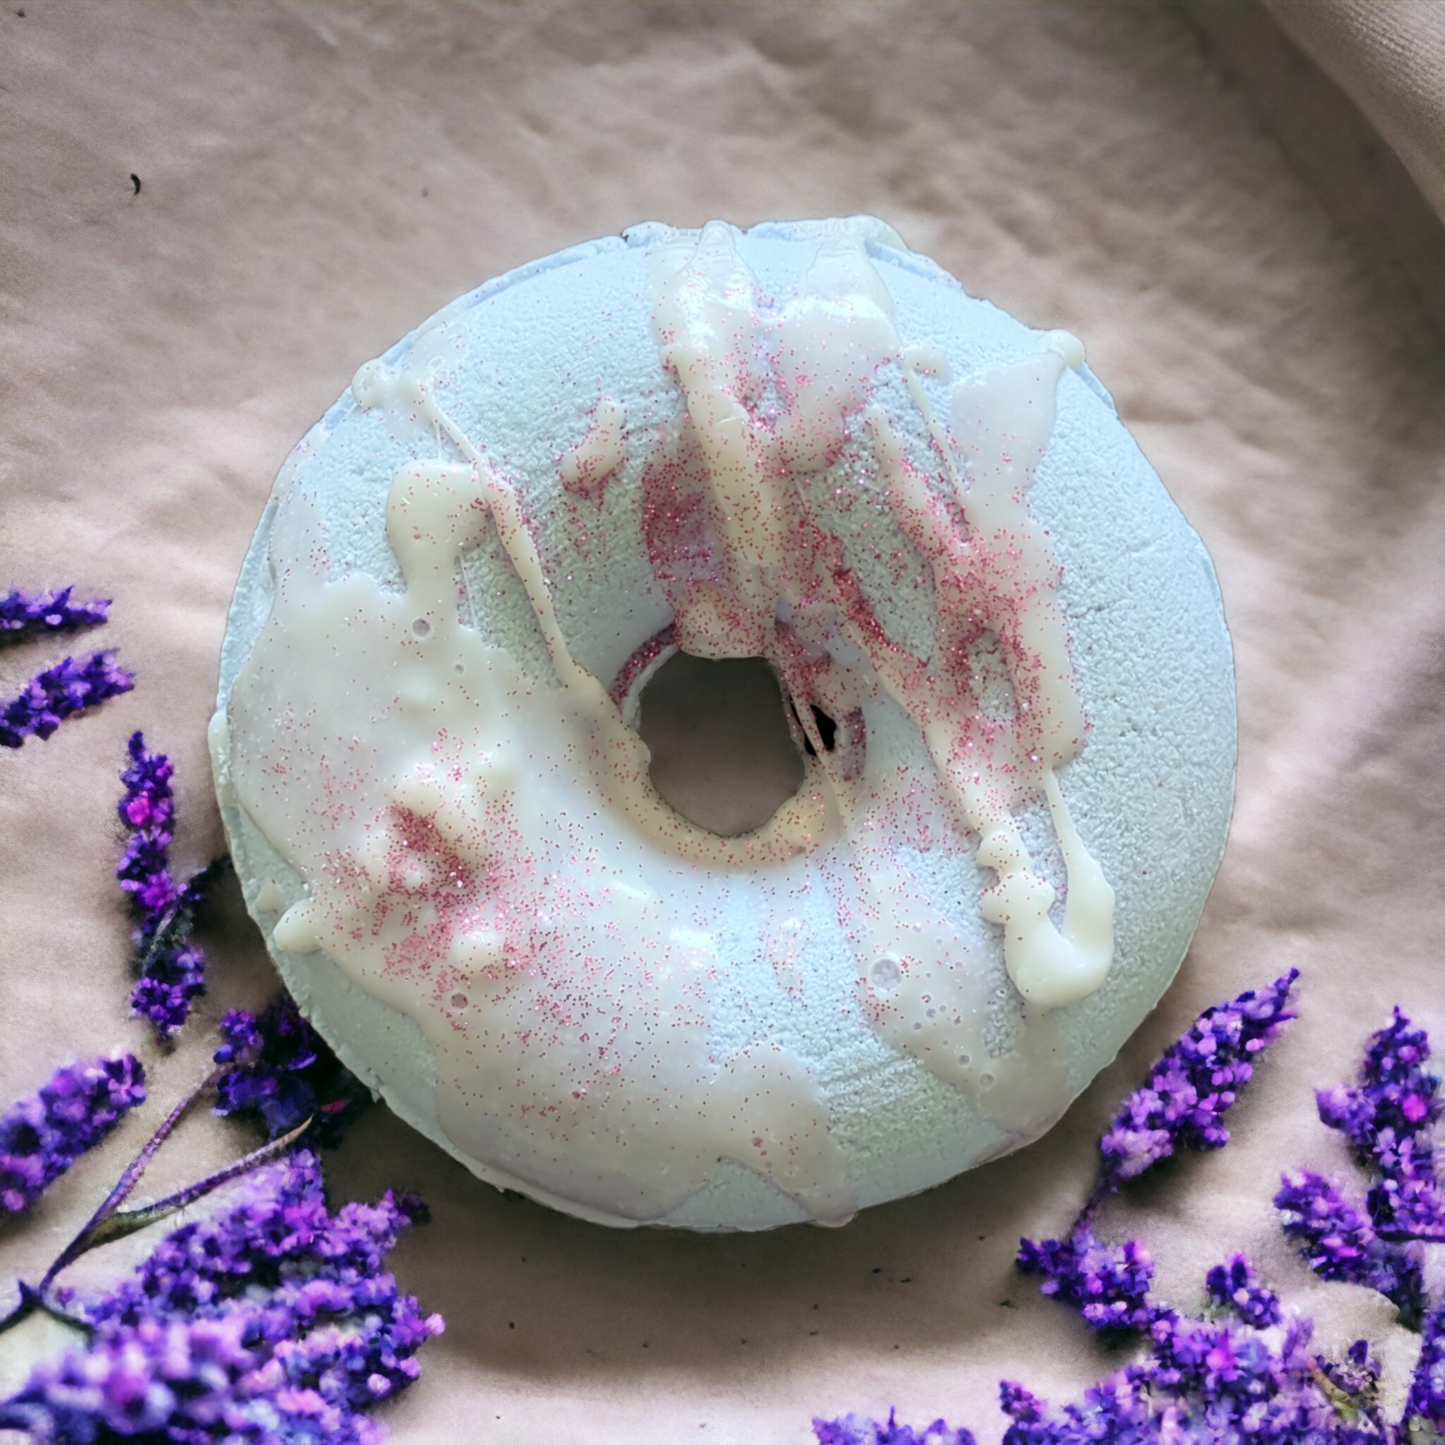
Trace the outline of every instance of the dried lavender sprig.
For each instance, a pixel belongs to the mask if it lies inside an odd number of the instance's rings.
[[[1425,1290],[1418,1249],[1381,1240],[1367,1215],[1350,1203],[1330,1181],[1309,1170],[1282,1175],[1282,1186],[1272,1200],[1281,1214],[1284,1234],[1298,1245],[1307,1265],[1322,1278],[1355,1284],[1378,1290],[1398,1306],[1403,1324],[1418,1329],[1425,1304]]]
[[[1373,1168],[1379,1176],[1367,1195],[1366,1206],[1376,1230],[1386,1239],[1445,1238],[1445,1202],[1440,1198],[1431,1133],[1441,1114],[1440,1079],[1424,1067],[1430,1055],[1429,1036],[1395,1008],[1390,1025],[1371,1036],[1356,1087],[1340,1086],[1316,1092],[1320,1120],[1348,1137],[1360,1162]]]
[[[1222,1122],[1242,1087],[1252,1076],[1253,1060],[1273,1040],[1282,1024],[1295,1016],[1286,1006],[1298,970],[1292,969],[1261,991],[1247,990],[1232,1001],[1207,1009],[1154,1066],[1147,1084],[1126,1098],[1100,1142],[1101,1170],[1094,1197],[1096,1201],[1184,1147],[1209,1151],[1223,1146],[1230,1137]]]
[[[1208,1272],[1205,1283],[1209,1298],[1238,1318],[1190,1319],[1163,1305],[1149,1306],[1145,1354],[1056,1412],[1017,1382],[1003,1382],[999,1399],[1010,1422],[1003,1445],[1217,1445],[1412,1445],[1445,1430],[1445,1301],[1427,1311],[1417,1244],[1403,1249],[1377,1235],[1370,1219],[1317,1174],[1288,1175],[1279,1200],[1289,1233],[1306,1244],[1311,1264],[1328,1277],[1381,1288],[1424,1324],[1424,1340],[1401,1419],[1387,1421],[1377,1396],[1381,1370],[1364,1340],[1354,1342],[1341,1362],[1309,1352],[1310,1321],[1286,1314],[1243,1256],[1237,1254]],[[1374,1037],[1362,1076],[1362,1089],[1397,1089],[1383,1101],[1397,1116],[1384,1122],[1382,1101],[1325,1097],[1350,1124],[1380,1167],[1389,1168],[1401,1137],[1414,1138],[1436,1117],[1433,1082],[1421,1072],[1429,1042],[1396,1012],[1394,1025]],[[1095,1193],[1066,1241],[1024,1242],[1024,1253],[1047,1278],[1044,1291],[1066,1297],[1086,1312],[1088,1279],[1113,1284],[1117,1301],[1145,1303],[1143,1290],[1125,1267],[1130,1246],[1113,1252],[1092,1238],[1092,1217],[1102,1196]],[[839,1421],[814,1423],[820,1440],[872,1444],[877,1423],[850,1415]],[[1387,1129],[1397,1131],[1393,1142],[1380,1143]]]
[[[1145,1248],[1135,1239],[1118,1246],[1103,1245],[1094,1236],[1088,1218],[1081,1218],[1067,1238],[1041,1241],[1021,1240],[1016,1263],[1022,1272],[1046,1277],[1039,1291],[1075,1308],[1093,1329],[1108,1332],[1145,1329],[1153,1322],[1157,1308],[1147,1299],[1154,1266]]]
[[[1373,1154],[1381,1129],[1390,1128],[1400,1135],[1418,1133],[1436,1122],[1441,1115],[1440,1079],[1424,1067],[1432,1054],[1427,1032],[1415,1027],[1396,1005],[1390,1023],[1370,1037],[1356,1087],[1341,1086],[1315,1091],[1322,1122],[1343,1132],[1363,1155]]]
[[[1235,1253],[1224,1263],[1213,1267],[1207,1274],[1205,1284],[1208,1295],[1215,1303],[1233,1310],[1248,1324],[1259,1330],[1279,1323],[1282,1317],[1278,1296],[1263,1285],[1242,1253]]]
[[[132,1012],[150,1022],[161,1039],[168,1039],[186,1022],[193,1000],[205,991],[205,960],[202,951],[190,941],[194,909],[200,900],[206,871],[179,883],[171,875],[168,852],[173,836],[175,805],[171,781],[175,769],[166,754],[147,752],[142,732],[137,731],[128,742],[129,765],[119,775],[126,789],[116,808],[128,836],[116,873],[121,887],[128,895],[138,922],[134,937],[139,978],[131,997]]]
[[[38,1286],[30,1292],[29,1307],[56,1311],[51,1289],[60,1273],[82,1254],[159,1221],[281,1155],[296,1144],[309,1121],[202,1179],[142,1206],[122,1207],[168,1135],[195,1101],[214,1081],[214,1073],[174,1107],[84,1226],[53,1261]],[[12,1315],[0,1321],[0,1332],[19,1321]],[[26,1300],[22,1297],[19,1316],[29,1312]]]
[[[833,1420],[813,1418],[812,1427],[819,1445],[975,1445],[975,1437],[968,1429],[950,1427],[940,1418],[919,1430],[897,1423],[895,1410],[891,1410],[887,1422],[881,1422],[852,1413]]]
[[[69,657],[31,679],[19,695],[0,705],[0,746],[19,749],[28,737],[49,738],[67,717],[130,690],[134,685],[134,675],[114,665],[112,652],[98,651],[80,663]]]
[[[57,1070],[39,1092],[15,1103],[0,1118],[0,1214],[21,1212],[36,1200],[46,1187],[107,1135],[123,1115],[146,1098],[144,1067],[135,1057],[128,1054],[72,1064]]]
[[[129,765],[118,775],[126,790],[117,805],[117,812],[128,834],[125,848],[117,868],[117,878],[150,929],[183,898],[183,889],[170,878],[168,849],[173,837],[174,797],[171,782],[175,769],[167,756],[146,751],[143,733],[136,731],[128,741]]]
[[[1022,1238],[1017,1259],[1020,1270],[1045,1277],[1040,1290],[1076,1308],[1093,1329],[1114,1332],[1148,1328],[1159,1308],[1147,1298],[1153,1267],[1145,1250],[1134,1240],[1117,1247],[1103,1244],[1093,1234],[1093,1220],[1103,1202],[1125,1183],[1182,1148],[1216,1149],[1229,1140],[1222,1120],[1252,1073],[1253,1061],[1292,1016],[1285,1005],[1298,970],[1292,970],[1261,991],[1247,990],[1232,1001],[1208,1008],[1154,1065],[1147,1084],[1127,1097],[1100,1141],[1100,1168],[1097,1183],[1068,1236],[1039,1242]]]
[[[229,1011],[219,1026],[224,1041],[214,1060],[226,1070],[218,1077],[215,1113],[222,1116],[255,1115],[272,1139],[314,1119],[306,1140],[330,1147],[335,1146],[352,1123],[371,1102],[370,1092],[339,1060],[302,1015],[289,995],[281,994],[258,1017],[242,1010]]]
[[[201,1092],[214,1081],[211,1075],[175,1106],[123,1171],[119,1179],[85,1224],[52,1262],[38,1287],[32,1288],[21,1282],[19,1303],[0,1323],[0,1333],[12,1328],[38,1309],[56,1312],[58,1307],[50,1295],[51,1286],[57,1276],[67,1265],[86,1251],[97,1238],[107,1220],[115,1214],[135,1187],[159,1148]]]
[[[1395,1299],[1405,1324],[1418,1327],[1423,1315],[1425,1339],[1402,1417],[1394,1423],[1386,1421],[1376,1396],[1380,1370],[1365,1341],[1357,1341],[1338,1364],[1308,1353],[1309,1322],[1286,1316],[1240,1254],[1211,1270],[1205,1280],[1209,1296],[1238,1315],[1242,1323],[1190,1320],[1165,1307],[1155,1306],[1147,1355],[1055,1415],[1019,1385],[1003,1386],[1003,1408],[1013,1421],[1004,1445],[1127,1445],[1163,1439],[1251,1441],[1263,1445],[1362,1445],[1375,1440],[1397,1445],[1423,1438],[1422,1429],[1445,1429],[1445,1302],[1428,1313],[1418,1244],[1400,1247],[1377,1234],[1372,1221],[1318,1174],[1287,1175],[1276,1201],[1284,1214],[1286,1232],[1304,1244],[1309,1263],[1325,1277],[1371,1286]],[[1416,1164],[1432,1160],[1425,1130],[1438,1116],[1435,1080],[1423,1071],[1429,1040],[1397,1011],[1392,1025],[1372,1038],[1358,1090],[1321,1094],[1321,1114],[1383,1170],[1408,1178],[1400,1153]],[[1052,1292],[1064,1295],[1089,1274],[1080,1248],[1071,1255],[1067,1245],[1085,1241],[1094,1199],[1066,1245],[1030,1246],[1038,1254],[1054,1246]],[[1434,1184],[1433,1168],[1416,1197],[1427,1197]],[[1399,1223],[1398,1200],[1391,1199],[1387,1217]]]
[[[86,1329],[89,1323],[68,1313],[53,1286],[61,1272],[86,1252],[165,1218],[237,1178],[277,1158],[294,1146],[311,1120],[205,1178],[136,1208],[122,1208],[162,1145],[197,1099],[214,1086],[222,1070],[213,1070],[171,1109],[84,1225],[54,1259],[37,1287],[19,1281],[19,1298],[15,1307],[0,1320],[0,1335],[13,1328],[39,1310]]]
[[[1445,1302],[1440,1302],[1425,1319],[1421,1350],[1408,1394],[1403,1417],[1407,1425],[1413,1420],[1424,1421],[1438,1431],[1445,1431]]]
[[[99,1440],[136,1436],[188,1445],[249,1440],[306,1445],[374,1445],[381,1434],[367,1412],[417,1378],[419,1346],[444,1328],[439,1315],[425,1316],[383,1268],[384,1257],[407,1224],[426,1218],[419,1200],[387,1194],[375,1207],[351,1203],[333,1215],[326,1209],[316,1157],[304,1151],[252,1179],[238,1204],[217,1218],[184,1226],[168,1235],[130,1280],[82,1306],[95,1334],[89,1349],[36,1370],[23,1390],[0,1408],[0,1426],[30,1430],[38,1440]]]
[[[1118,1442],[1122,1445],[1151,1443],[1158,1439],[1145,1389],[1134,1371],[1125,1370],[1087,1390],[1081,1403],[1066,1405],[1061,1415],[1053,1416],[1046,1403],[1016,1382],[1006,1381],[1000,1383],[1000,1408],[1012,1423],[1004,1436],[1004,1445],[1082,1445],[1086,1442]]]
[[[1343,1441],[1351,1436],[1337,1429],[1332,1436],[1325,1431],[1342,1424],[1321,1384],[1316,1359],[1306,1348],[1313,1330],[1310,1321],[1292,1317],[1282,1330],[1254,1328],[1241,1321],[1202,1321],[1171,1314],[1157,1320],[1151,1330],[1150,1352],[1140,1373],[1157,1408],[1162,1419],[1170,1413],[1189,1422],[1253,1427],[1247,1439],[1293,1445],[1309,1438],[1309,1431],[1320,1431],[1323,1438]]]
[[[1274,1202],[1282,1214],[1284,1232],[1299,1245],[1309,1267],[1326,1279],[1347,1281],[1379,1290],[1396,1304],[1407,1327],[1420,1328],[1427,1306],[1419,1243],[1445,1240],[1445,1213],[1436,1174],[1431,1130],[1440,1117],[1439,1079],[1425,1068],[1430,1055],[1429,1038],[1396,1007],[1390,1023],[1370,1037],[1356,1085],[1316,1091],[1321,1122],[1346,1135],[1359,1161],[1377,1172],[1361,1210],[1327,1179],[1308,1171],[1283,1175]]]
[[[19,1305],[0,1321],[1,1333],[40,1309],[64,1316],[51,1291],[58,1274],[84,1252],[160,1220],[293,1147],[304,1135],[338,1141],[346,1126],[370,1100],[369,1092],[339,1063],[297,1011],[288,996],[282,995],[258,1021],[240,1010],[227,1015],[222,1028],[228,1042],[217,1052],[214,1070],[173,1107],[84,1226],[54,1260],[37,1288],[22,1285]],[[272,1109],[267,1120],[285,1128],[286,1132],[270,1131],[270,1142],[209,1177],[141,1207],[128,1209],[122,1207],[164,1141],[198,1098],[214,1087],[221,1098],[229,1097],[228,1086],[244,1100],[252,1089],[265,1098],[267,1078],[277,1071],[301,1086],[287,1091],[285,1110]],[[307,1104],[309,1111],[296,1116],[291,1109],[298,1101]],[[254,1106],[244,1102],[236,1105],[237,1112]],[[217,1113],[233,1112],[229,1107],[218,1107]],[[323,1125],[312,1132],[313,1120]]]
[[[1307,1320],[1293,1319],[1260,1329],[1243,1320],[1203,1321],[1160,1310],[1150,1328],[1148,1353],[1086,1391],[1082,1399],[1055,1411],[1015,1381],[1001,1384],[999,1403],[1011,1422],[1003,1445],[1156,1445],[1160,1442],[1248,1442],[1252,1445],[1363,1445],[1404,1439],[1383,1429],[1373,1406],[1377,1368],[1371,1373],[1368,1353],[1327,1375],[1307,1348],[1312,1328]]]
[[[106,623],[110,599],[97,599],[87,603],[72,603],[69,599],[74,587],[69,586],[46,594],[27,594],[15,588],[0,597],[0,647],[32,637],[79,629]]]

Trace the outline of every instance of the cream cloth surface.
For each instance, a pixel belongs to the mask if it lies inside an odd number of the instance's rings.
[[[677,223],[875,212],[981,294],[1036,325],[1075,330],[1129,425],[1215,556],[1237,648],[1242,743],[1236,821],[1223,871],[1180,979],[1117,1061],[1041,1143],[922,1196],[866,1212],[840,1232],[801,1227],[749,1238],[604,1231],[493,1192],[377,1107],[327,1165],[337,1199],[413,1187],[434,1209],[392,1256],[399,1278],[449,1325],[423,1352],[423,1381],[383,1415],[400,1442],[806,1442],[810,1415],[860,1411],[963,1423],[996,1442],[1000,1377],[1064,1399],[1120,1363],[1011,1267],[1018,1236],[1061,1232],[1089,1189],[1098,1131],[1155,1054],[1205,1005],[1298,965],[1300,1012],[1230,1120],[1235,1142],[1144,1185],[1104,1217],[1111,1238],[1140,1231],[1158,1262],[1157,1293],[1188,1308],[1209,1265],[1241,1247],[1333,1349],[1364,1333],[1379,1341],[1397,1394],[1416,1348],[1381,1297],[1314,1280],[1282,1241],[1270,1201],[1281,1167],[1315,1166],[1355,1183],[1339,1142],[1317,1123],[1311,1090],[1344,1077],[1396,1001],[1445,1042],[1440,940],[1445,868],[1445,343],[1445,232],[1425,201],[1442,204],[1445,6],[1276,4],[1277,19],[1334,78],[1326,79],[1255,5],[1032,4],[170,5],[12,0],[0,15],[0,336],[0,584],[114,597],[113,623],[79,643],[0,650],[0,697],[68,650],[109,646],[139,675],[136,691],[0,759],[0,1103],[35,1089],[59,1062],[124,1045],[151,1064],[152,1101],[18,1224],[0,1225],[0,1310],[16,1273],[33,1279],[111,1183],[126,1153],[203,1070],[220,1010],[265,999],[274,977],[232,887],[206,913],[212,994],[169,1057],[126,1017],[128,925],[115,883],[117,774],[134,728],[177,761],[181,822],[174,859],[196,868],[222,848],[204,743],[229,592],[279,462],[366,360],[455,295],[526,259],[651,217]],[[241,1151],[243,1132],[201,1115],[160,1156],[154,1184],[181,1183]],[[83,1261],[76,1280],[103,1278],[140,1253],[143,1235]]]
[[[1390,143],[1437,212],[1445,216],[1445,24],[1435,0],[1380,4],[1377,0],[1333,0],[1325,5],[1304,0],[1268,0],[1268,9],[1284,29],[1330,74]]]

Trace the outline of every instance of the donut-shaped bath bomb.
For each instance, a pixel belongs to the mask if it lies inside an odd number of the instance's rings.
[[[1235,738],[1231,653],[1212,566],[1066,333],[1039,333],[975,298],[878,220],[856,219],[686,231],[649,223],[488,281],[366,366],[284,465],[244,566],[230,616],[211,742],[223,813],[247,902],[291,991],[342,1059],[403,1117],[485,1179],[595,1222],[735,1229],[846,1221],[858,1208],[923,1189],[1040,1136],[1153,1008],[1183,957],[1221,856],[1232,802]],[[688,717],[717,737],[741,717],[766,780],[692,786]]]

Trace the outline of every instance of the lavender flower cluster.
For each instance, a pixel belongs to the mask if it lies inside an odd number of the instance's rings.
[[[852,1413],[833,1421],[814,1420],[814,1432],[820,1445],[975,1445],[975,1438],[970,1430],[950,1428],[941,1418],[920,1431],[896,1422],[896,1411],[890,1411],[889,1420],[882,1423]]]
[[[27,637],[75,630],[104,623],[108,620],[109,599],[99,599],[86,603],[73,603],[69,600],[74,587],[69,586],[46,594],[29,595],[14,589],[0,597],[0,645],[19,641]]]
[[[283,993],[257,1017],[241,1009],[228,1012],[219,1024],[223,1041],[214,1062],[227,1067],[217,1083],[217,1104],[212,1112],[224,1116],[252,1114],[262,1122],[269,1138],[278,1138],[311,1119],[307,1140],[332,1147],[371,1100],[370,1092],[335,1056],[287,995]]]
[[[1208,1297],[1219,1306],[1234,1310],[1249,1326],[1261,1330],[1280,1323],[1282,1318],[1279,1298],[1261,1283],[1244,1255],[1237,1253],[1223,1264],[1214,1266],[1206,1275],[1205,1286]]]
[[[75,1064],[57,1070],[40,1092],[16,1102],[0,1118],[0,1214],[21,1212],[33,1203],[45,1188],[108,1134],[121,1117],[146,1098],[144,1067],[131,1054]]]
[[[1044,1276],[1041,1291],[1075,1307],[1092,1327],[1103,1332],[1148,1329],[1155,1315],[1147,1296],[1153,1273],[1152,1261],[1137,1240],[1109,1247],[1095,1237],[1093,1223],[1101,1204],[1127,1181],[1135,1179],[1182,1148],[1209,1150],[1224,1146],[1229,1137],[1223,1121],[1252,1072],[1253,1061],[1293,1015],[1286,1006],[1298,971],[1292,970],[1261,991],[1248,991],[1203,1013],[1153,1067],[1148,1082],[1125,1099],[1100,1141],[1100,1171],[1093,1191],[1067,1239],[1021,1240],[1018,1263],[1023,1272]]]
[[[28,737],[49,738],[67,717],[132,689],[135,676],[116,666],[112,652],[98,650],[81,662],[69,657],[31,678],[17,696],[0,703],[0,747],[20,748]],[[48,594],[31,596],[13,589],[0,598],[0,645],[106,622],[109,602],[101,599],[84,605],[70,603],[71,587]]]
[[[1274,1038],[1283,1023],[1294,1017],[1285,1006],[1298,971],[1293,969],[1263,990],[1245,992],[1233,1001],[1208,1009],[1154,1066],[1147,1084],[1126,1099],[1099,1144],[1102,1163],[1096,1197],[1110,1193],[1184,1147],[1208,1151],[1222,1147],[1230,1138],[1222,1120],[1235,1101],[1237,1090],[1251,1079],[1254,1059]]]
[[[163,1445],[375,1445],[385,1434],[368,1412],[418,1377],[418,1347],[444,1328],[440,1315],[424,1315],[383,1266],[402,1229],[426,1217],[420,1200],[388,1193],[378,1204],[327,1208],[317,1156],[293,1145],[307,1120],[306,1141],[333,1144],[370,1099],[365,1089],[338,1061],[285,997],[257,1017],[235,1010],[224,1019],[216,1070],[163,1120],[86,1224],[54,1260],[37,1286],[19,1282],[17,1303],[0,1321],[0,1335],[39,1311],[63,1318],[86,1333],[87,1343],[35,1368],[20,1393],[0,1402],[0,1430],[21,1430],[42,1445],[104,1445],[127,1440]],[[175,811],[170,760],[147,751],[140,732],[132,735],[118,811],[127,839],[116,874],[138,920],[134,940],[141,974],[131,1005],[165,1039],[181,1026],[204,983],[202,954],[189,940],[204,873],[179,882],[169,870]],[[128,1056],[60,1069],[40,1092],[0,1115],[0,1214],[20,1211],[145,1095],[143,1069]],[[218,1115],[255,1115],[272,1141],[215,1174],[144,1206],[123,1208],[146,1167],[193,1101],[214,1085]],[[84,666],[67,661],[32,680],[20,698],[0,708],[0,744],[17,747],[29,736],[47,737],[66,715],[133,685],[99,652]],[[166,1217],[239,1178],[246,1179],[227,1211],[171,1231],[132,1277],[109,1290],[84,1297],[56,1280],[82,1253]],[[0,599],[0,643],[104,622],[108,603],[71,604],[69,588],[42,598],[12,592]]]
[[[1004,1436],[1005,1445],[1193,1445],[1356,1445],[1392,1440],[1374,1398],[1380,1369],[1362,1340],[1351,1349],[1351,1367],[1326,1376],[1308,1347],[1312,1325],[1297,1317],[1280,1326],[1260,1330],[1242,1319],[1198,1320],[1163,1311],[1150,1329],[1147,1354],[1086,1391],[1082,1400],[1056,1412],[1018,1383],[1006,1382],[1000,1388],[1000,1405],[1011,1423]]]
[[[1203,1285],[1212,1310],[1193,1318],[1149,1297],[1153,1265],[1137,1240],[1110,1247],[1094,1237],[1098,1209],[1121,1185],[1184,1147],[1217,1149],[1228,1140],[1222,1121],[1257,1057],[1285,1021],[1293,971],[1265,989],[1207,1011],[1156,1065],[1146,1086],[1127,1099],[1100,1141],[1100,1178],[1072,1231],[1064,1240],[1021,1241],[1019,1267],[1045,1277],[1041,1290],[1074,1307],[1092,1327],[1122,1338],[1131,1331],[1145,1343],[1142,1355],[1056,1411],[1015,1381],[1000,1385],[1000,1406],[1010,1422],[1003,1445],[1415,1445],[1445,1432],[1445,1299],[1432,1302],[1425,1288],[1421,1246],[1445,1240],[1431,1129],[1440,1117],[1439,1080],[1426,1070],[1430,1042],[1396,1009],[1392,1024],[1371,1038],[1357,1085],[1320,1091],[1317,1098],[1321,1120],[1346,1135],[1360,1161],[1377,1175],[1360,1208],[1317,1174],[1286,1175],[1276,1200],[1285,1228],[1320,1275],[1380,1289],[1399,1305],[1401,1322],[1422,1330],[1422,1346],[1400,1418],[1388,1419],[1379,1401],[1380,1366],[1361,1339],[1338,1361],[1310,1351],[1311,1321],[1286,1310],[1240,1253],[1208,1271]],[[970,1433],[936,1420],[925,1432],[853,1415],[813,1424],[820,1445],[973,1445]]]
[[[1439,1079],[1424,1068],[1430,1054],[1428,1037],[1396,1008],[1391,1024],[1371,1037],[1356,1087],[1339,1086],[1316,1093],[1321,1122],[1346,1135],[1359,1162],[1375,1175],[1361,1209],[1325,1178],[1309,1170],[1286,1174],[1274,1201],[1283,1216],[1283,1229],[1299,1246],[1307,1263],[1324,1278],[1364,1285],[1385,1294],[1397,1305],[1405,1322],[1418,1329],[1427,1306],[1420,1244],[1445,1240],[1445,1214],[1435,1169],[1431,1131],[1440,1117]]]
[[[135,732],[128,742],[130,765],[119,774],[126,791],[118,804],[118,815],[127,832],[127,842],[116,872],[122,890],[128,894],[137,923],[134,939],[140,976],[130,1000],[135,1014],[150,1021],[160,1038],[169,1038],[186,1022],[193,999],[204,991],[204,955],[190,942],[194,910],[202,895],[198,878],[178,883],[170,873],[169,850],[174,830],[173,766],[166,755],[147,753],[142,732]]]
[[[138,1270],[112,1291],[87,1299],[64,1293],[61,1301],[94,1331],[90,1346],[36,1369],[23,1389],[0,1407],[0,1427],[28,1431],[37,1442],[104,1442],[121,1438],[189,1445],[253,1442],[281,1445],[373,1445],[383,1434],[366,1412],[411,1383],[419,1373],[416,1350],[444,1328],[440,1315],[425,1315],[383,1267],[385,1257],[407,1225],[426,1218],[419,1200],[387,1194],[375,1206],[351,1203],[332,1213],[325,1202],[319,1161],[302,1150],[250,1177],[239,1200],[220,1216],[172,1231]]]
[[[1146,1297],[1153,1277],[1153,1262],[1140,1242],[1131,1240],[1120,1246],[1105,1245],[1095,1238],[1090,1220],[1081,1217],[1069,1237],[1038,1242],[1022,1239],[1016,1263],[1023,1272],[1045,1276],[1040,1291],[1076,1308],[1089,1325],[1100,1332],[1146,1329],[1153,1320],[1153,1310]]]
[[[134,675],[115,665],[112,652],[98,650],[81,663],[69,658],[33,677],[17,696],[0,705],[0,747],[19,748],[30,735],[46,740],[71,715],[128,691],[134,686]]]

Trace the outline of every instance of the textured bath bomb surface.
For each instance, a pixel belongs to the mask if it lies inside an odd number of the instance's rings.
[[[732,1230],[846,1220],[857,1208],[920,1190],[1038,1137],[1112,1057],[1172,980],[1221,859],[1232,802],[1236,736],[1231,653],[1212,565],[1067,335],[1035,332],[965,290],[880,223],[858,219],[685,232],[653,224],[568,250],[483,284],[367,366],[284,465],[238,582],[225,641],[212,747],[222,811],[247,903],[292,994],[342,1059],[401,1115],[483,1178],[597,1222]],[[649,682],[679,649],[698,658],[765,657],[778,678],[802,784],[769,822],[724,839],[679,816],[654,792],[637,726]]]

